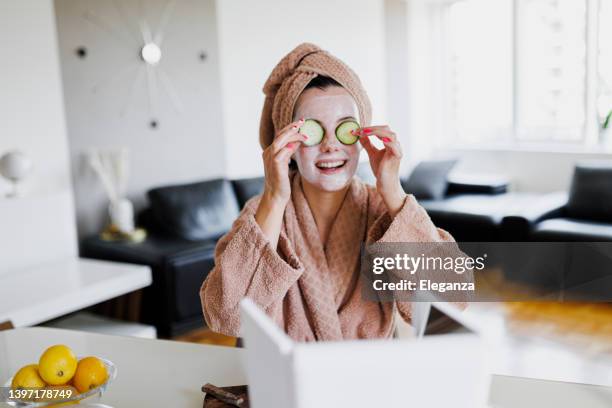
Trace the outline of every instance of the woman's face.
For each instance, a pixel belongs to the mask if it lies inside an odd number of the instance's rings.
[[[301,118],[317,120],[322,126],[324,130],[324,137],[320,144],[312,146],[301,145],[292,157],[297,164],[301,177],[313,186],[325,191],[339,191],[349,184],[357,169],[361,147],[360,142],[352,145],[344,145],[336,138],[335,131],[339,124],[347,120],[358,120],[358,109],[354,100],[344,88],[337,86],[330,86],[322,90],[316,87],[305,90],[298,98],[294,112],[294,120]]]

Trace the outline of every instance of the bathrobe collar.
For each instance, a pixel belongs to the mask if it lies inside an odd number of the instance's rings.
[[[363,184],[353,180],[331,228],[326,247],[323,246],[315,220],[302,188],[302,181],[298,173],[292,174],[292,198],[285,212],[285,222],[287,233],[295,247],[295,252],[306,268],[298,282],[311,318],[317,340],[343,340],[339,316],[339,312],[358,280],[358,267],[360,260],[360,251],[367,226],[368,193]]]

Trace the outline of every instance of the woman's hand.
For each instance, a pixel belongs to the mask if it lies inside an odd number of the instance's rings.
[[[401,208],[405,199],[406,195],[400,183],[399,171],[402,154],[402,150],[396,135],[388,126],[369,126],[371,127],[357,129],[354,134],[360,136],[359,141],[367,152],[372,170],[377,180],[376,186],[384,201],[391,216],[394,217]],[[384,148],[379,150],[371,142],[368,136],[374,136],[379,138],[384,144]]]
[[[289,175],[289,162],[292,155],[298,148],[301,142],[306,141],[308,137],[298,132],[304,120],[300,120],[290,124],[278,132],[272,144],[265,149],[262,155],[265,174],[265,183],[263,195],[255,215],[255,219],[264,234],[268,239],[273,248],[277,247],[281,229],[283,213],[290,198],[291,190]]]
[[[289,178],[289,162],[292,155],[298,148],[301,142],[308,138],[299,132],[299,128],[303,123],[303,118],[298,121],[291,123],[277,133],[272,144],[265,149],[262,154],[264,165],[265,178],[264,197],[278,203],[286,205],[290,197],[291,189]]]

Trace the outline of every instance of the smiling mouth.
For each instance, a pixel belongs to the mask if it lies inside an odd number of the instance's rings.
[[[330,161],[320,162],[316,163],[316,167],[321,170],[326,172],[335,170],[340,169],[347,163],[347,160],[337,160],[335,161]]]

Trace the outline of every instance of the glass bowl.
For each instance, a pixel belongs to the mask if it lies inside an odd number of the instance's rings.
[[[84,393],[78,394],[66,399],[58,399],[51,401],[38,401],[14,400],[4,400],[8,405],[16,407],[26,407],[30,408],[39,407],[47,407],[69,402],[81,401],[94,396],[100,396],[104,393],[111,383],[116,378],[117,372],[117,367],[110,361],[100,357],[96,357],[102,361],[106,368],[108,375],[107,381],[99,386]],[[5,387],[11,388],[12,376],[4,385]],[[81,356],[77,359],[80,360]]]

